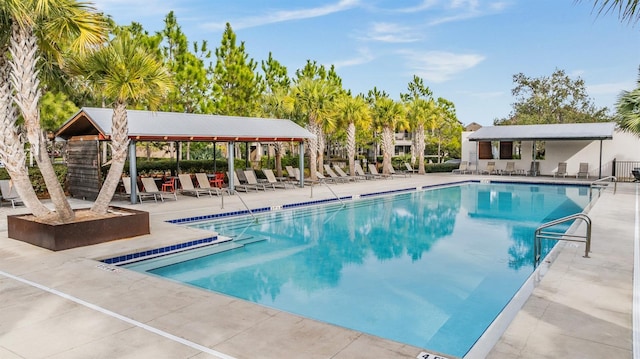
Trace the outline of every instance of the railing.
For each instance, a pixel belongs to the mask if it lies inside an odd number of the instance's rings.
[[[578,213],[576,214],[561,218],[544,224],[538,227],[535,232],[534,243],[534,265],[539,264],[541,253],[541,239],[561,240],[586,243],[585,248],[585,258],[589,258],[590,247],[591,245],[591,229],[592,223],[590,218],[585,213]],[[545,231],[545,229],[570,221],[579,219],[582,220],[587,224],[586,234],[582,235],[562,233]]]
[[[632,174],[632,170],[636,168],[640,168],[640,161],[618,161],[614,159],[612,163],[612,175],[616,176],[620,182],[633,182],[635,178]]]
[[[614,189],[613,193],[615,194],[617,190],[617,177],[613,176],[606,176],[608,177],[601,178],[590,183],[590,198],[592,195],[592,191],[594,188],[599,189],[606,189],[612,181],[614,184]]]
[[[327,181],[318,181],[318,183],[321,183],[325,185],[336,198],[344,207],[345,203],[342,200],[332,189],[326,182]],[[310,198],[313,198],[313,189],[314,185],[312,181],[310,188]]]
[[[251,210],[239,194],[237,190],[233,189],[233,193],[231,193],[231,190],[227,189],[227,191],[230,195],[235,194],[237,197],[242,203],[249,213],[254,219],[256,221],[258,220],[254,213]],[[224,209],[224,191],[222,191],[221,194],[221,209]]]

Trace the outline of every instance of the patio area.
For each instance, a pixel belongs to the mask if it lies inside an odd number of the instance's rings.
[[[24,208],[0,207],[0,312],[0,357],[6,358],[323,358],[415,358],[429,348],[418,348],[294,315],[248,302],[102,263],[97,260],[198,239],[209,232],[173,225],[165,220],[246,210],[238,196],[201,198],[179,196],[177,201],[149,202],[133,205],[117,200],[116,205],[150,212],[151,234],[82,248],[53,252],[7,238],[6,215],[27,212]],[[640,234],[639,183],[620,183],[616,193],[606,190],[589,212],[593,225],[591,258],[583,258],[583,244],[560,243],[556,257],[540,275],[531,295],[499,338],[489,338],[464,358],[633,358],[632,316],[634,264]],[[508,181],[588,182],[584,180],[542,177],[454,175],[446,173],[331,185],[331,189],[339,196],[388,191],[476,179]],[[250,209],[334,198],[334,194],[326,186],[318,185],[313,187],[239,194]],[[90,201],[72,200],[74,208],[89,207]]]

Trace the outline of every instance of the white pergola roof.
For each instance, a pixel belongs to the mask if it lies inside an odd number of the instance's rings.
[[[246,141],[251,142],[299,141],[316,137],[304,128],[289,120],[283,119],[270,119],[247,117],[194,114],[169,112],[159,112],[135,110],[127,110],[129,129],[129,138],[133,140],[146,141]],[[56,135],[66,139],[75,136],[97,135],[99,139],[110,140],[113,109],[109,108],[96,108],[84,107],[61,127]]]
[[[469,141],[524,141],[528,140],[532,141],[539,140],[611,140],[616,127],[615,123],[608,122],[606,123],[582,123],[560,124],[520,125],[513,125],[482,127],[467,137]]]

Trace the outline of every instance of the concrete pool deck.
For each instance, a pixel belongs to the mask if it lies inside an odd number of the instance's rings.
[[[0,207],[0,358],[346,358],[414,358],[429,348],[418,348],[320,322],[162,279],[103,264],[97,260],[202,238],[207,232],[166,223],[165,220],[242,210],[246,209],[237,197],[225,197],[223,210],[220,198],[197,198],[178,196],[179,200],[133,205],[117,201],[113,204],[148,211],[151,219],[151,235],[58,252],[53,252],[7,238],[6,215],[26,212],[23,206],[16,209]],[[564,244],[530,297],[486,356],[490,358],[632,358],[632,321],[634,242],[637,238],[638,184],[620,183],[616,195],[607,189],[588,213],[594,222],[591,258],[583,258],[584,244]],[[533,178],[437,174],[394,179],[330,185],[339,196],[386,191],[481,178],[527,182]],[[273,206],[333,198],[333,194],[324,186],[240,194],[250,208]],[[91,202],[72,200],[74,208],[88,207]],[[554,181],[554,178],[538,177],[533,180]]]

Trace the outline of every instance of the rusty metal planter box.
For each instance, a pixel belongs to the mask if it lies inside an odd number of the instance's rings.
[[[50,224],[37,222],[27,217],[30,215],[13,215],[7,216],[8,228],[8,237],[35,245],[44,248],[56,251],[106,242],[114,240],[133,237],[150,233],[149,218],[148,212],[118,207],[111,207],[112,210],[122,213],[122,215],[62,224]]]

